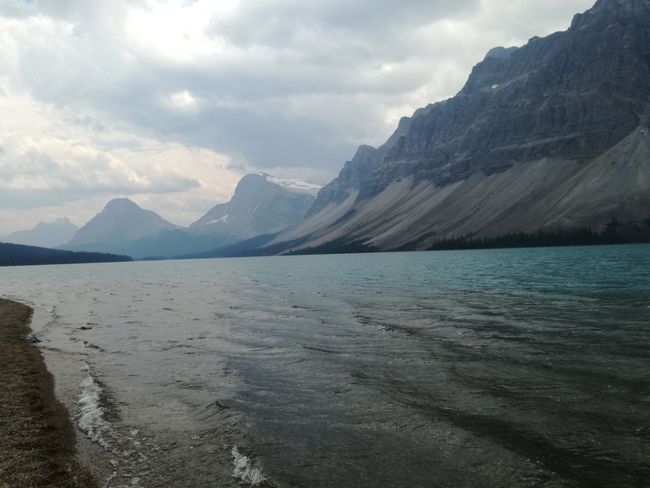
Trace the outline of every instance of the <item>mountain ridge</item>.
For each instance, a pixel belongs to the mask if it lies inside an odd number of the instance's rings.
[[[442,240],[462,236],[485,237],[563,227],[604,229],[612,219],[626,220],[632,225],[650,217],[650,186],[645,178],[648,161],[624,148],[631,145],[645,155],[650,86],[650,2],[646,0],[599,0],[592,9],[575,16],[568,30],[542,38],[535,37],[519,48],[494,48],[473,69],[465,85],[456,96],[417,110],[412,117],[405,119],[381,150],[362,147],[334,181],[323,189],[303,222],[279,234],[269,245],[287,244],[286,253],[332,245],[362,244],[369,249],[425,249]],[[620,179],[624,186],[607,185],[607,178],[614,179],[618,173],[638,176]],[[617,171],[605,171],[613,159]]]
[[[142,208],[128,198],[117,198],[108,202],[102,210],[77,232],[72,240],[59,248],[74,251],[105,252],[128,255],[138,259],[160,259],[197,254],[226,246],[261,235],[274,234],[299,221],[314,201],[314,193],[318,186],[301,180],[274,177],[265,173],[245,175],[238,185],[230,202],[217,205],[188,227],[178,226],[164,219],[154,212]]]

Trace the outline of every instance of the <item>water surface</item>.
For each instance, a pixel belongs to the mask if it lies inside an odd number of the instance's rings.
[[[648,487],[650,480],[650,246],[535,249],[177,261],[0,269],[0,294],[35,305],[35,329],[61,395],[77,420],[84,453],[108,481],[106,486],[187,486],[224,487],[253,484],[283,487]]]

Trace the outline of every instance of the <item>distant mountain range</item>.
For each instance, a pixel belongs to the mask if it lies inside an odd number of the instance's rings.
[[[66,218],[62,218],[50,223],[39,222],[34,228],[27,230],[14,232],[8,235],[0,236],[0,242],[45,247],[56,247],[64,244],[70,241],[78,230],[76,226]]]
[[[621,241],[650,240],[650,0],[599,0],[592,9],[575,17],[569,29],[543,38],[532,38],[523,48],[494,48],[474,70],[459,95],[416,111],[412,117],[402,119],[394,135],[379,149],[363,145],[334,181],[324,188],[302,222],[280,233],[257,252],[339,252],[343,251],[432,249],[444,243],[498,242],[500,237],[516,235],[540,235],[540,241],[551,240],[550,236],[578,233],[599,236],[616,228]]]
[[[314,202],[314,196],[320,187],[297,180],[285,180],[265,174],[250,174],[241,179],[230,202],[216,206],[186,229],[165,220],[154,212],[143,209],[129,199],[116,199],[108,203],[104,209],[78,231],[70,241],[61,247],[67,250],[105,252],[129,255],[136,259],[175,257],[205,252],[264,234],[276,233],[302,220],[306,212]]]

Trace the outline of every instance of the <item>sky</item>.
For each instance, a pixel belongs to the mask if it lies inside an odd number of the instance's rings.
[[[401,117],[411,115],[417,108],[454,96],[463,86],[471,70],[491,47],[523,45],[529,38],[567,29],[574,14],[590,8],[595,0],[281,0],[0,0],[0,234],[66,216],[79,226],[95,216],[112,197],[128,197],[177,224],[188,225],[217,203],[228,201],[241,175],[259,171],[321,183],[331,181],[360,144],[380,145],[389,137]]]

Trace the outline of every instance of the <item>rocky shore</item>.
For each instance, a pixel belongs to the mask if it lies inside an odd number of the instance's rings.
[[[0,391],[0,488],[44,487],[53,488],[93,488],[97,485],[87,471],[76,462],[75,432],[66,410],[55,398],[53,378],[47,370],[39,349],[27,339],[32,311],[29,307],[9,301],[0,299]]]

